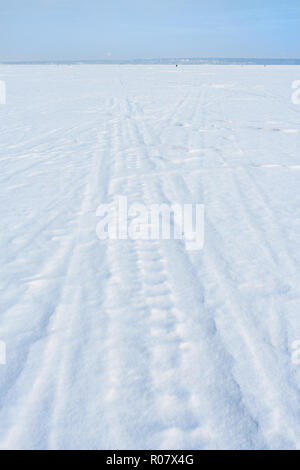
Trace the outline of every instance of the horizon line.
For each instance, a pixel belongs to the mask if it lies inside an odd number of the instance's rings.
[[[152,64],[171,64],[182,63],[189,64],[198,62],[203,64],[206,62],[210,63],[212,62],[217,64],[218,62],[245,63],[249,64],[253,63],[254,65],[261,64],[273,65],[286,63],[288,65],[300,65],[300,58],[257,58],[253,57],[249,58],[237,57],[238,58],[228,57],[176,57],[172,58],[165,57],[167,58],[147,58],[125,59],[49,59],[5,60],[0,60],[0,64],[5,65],[14,64],[113,64]]]

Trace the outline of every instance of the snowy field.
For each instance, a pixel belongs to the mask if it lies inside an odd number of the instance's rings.
[[[292,103],[292,82],[300,79],[300,67],[218,66],[115,66],[95,65],[63,66],[1,66],[0,79],[7,83],[7,104],[0,106],[0,218],[0,341],[6,344],[6,364],[0,364],[0,449],[300,449],[300,356],[295,349],[300,345],[299,295],[300,179],[300,107]],[[187,251],[184,241],[99,240],[96,233],[98,205],[113,202],[117,195],[127,196],[129,202],[205,204],[205,245],[202,251]]]

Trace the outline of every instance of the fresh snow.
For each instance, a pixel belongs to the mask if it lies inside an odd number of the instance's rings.
[[[6,105],[0,105],[0,214],[1,218],[0,251],[0,341],[6,344],[6,364],[0,364],[0,449],[300,449],[300,365],[294,350],[300,339],[299,301],[300,171],[300,107],[292,103],[292,81],[300,79],[300,69],[295,66],[241,66],[101,65],[0,65],[0,79],[6,83]],[[183,241],[99,240],[96,234],[98,205],[113,202],[118,195],[127,196],[129,202],[205,204],[205,243],[203,251],[187,251]]]

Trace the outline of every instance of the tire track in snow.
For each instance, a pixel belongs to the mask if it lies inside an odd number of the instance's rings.
[[[99,151],[95,153],[81,206],[78,213],[77,226],[67,248],[65,246],[62,250],[68,250],[67,264],[64,269],[63,282],[54,301],[55,306],[43,327],[42,335],[47,338],[43,350],[39,351],[38,343],[30,344],[29,352],[31,361],[35,363],[36,371],[28,394],[22,393],[22,413],[18,417],[17,423],[9,427],[3,442],[3,448],[18,448],[18,440],[22,441],[24,447],[25,437],[27,433],[27,441],[26,448],[59,448],[63,443],[63,439],[57,440],[63,430],[59,428],[65,420],[69,419],[64,410],[65,404],[68,399],[66,395],[72,381],[71,372],[78,362],[76,357],[78,349],[86,347],[81,338],[74,354],[71,349],[73,342],[72,338],[75,321],[74,317],[79,315],[81,329],[83,321],[80,311],[80,298],[82,294],[80,286],[73,280],[81,266],[84,259],[80,244],[84,244],[86,225],[86,216],[93,208],[93,200],[96,189],[98,192],[100,171],[108,164],[103,164],[104,152],[100,159]],[[41,413],[45,416],[43,430],[39,427]],[[21,374],[28,373],[26,365],[29,361],[28,357]],[[29,429],[35,429],[34,434],[29,434]],[[90,226],[94,236],[93,224]],[[75,287],[79,288],[74,296]],[[24,426],[20,426],[20,421]]]
[[[285,442],[286,447],[299,448],[298,430],[295,419],[284,404],[285,400],[283,394],[279,391],[282,387],[282,382],[288,378],[286,359],[281,361],[280,372],[275,376],[269,372],[274,362],[278,363],[279,357],[275,353],[262,335],[264,330],[261,324],[258,329],[255,319],[255,312],[249,312],[249,303],[245,303],[242,296],[238,296],[234,279],[228,277],[228,256],[220,251],[220,247],[225,246],[218,229],[210,214],[209,204],[207,204],[207,229],[210,235],[211,245],[209,263],[213,263],[210,269],[218,280],[218,290],[223,293],[225,301],[224,307],[229,317],[225,317],[221,306],[217,306],[217,325],[228,350],[234,358],[239,357],[235,367],[235,373],[236,379],[240,386],[245,402],[250,409],[255,410],[253,400],[244,389],[247,384],[248,377],[252,378],[253,387],[255,387],[256,407],[262,407],[261,411],[266,417],[265,422],[260,422],[261,429],[268,449],[272,447],[271,442]],[[241,181],[233,169],[232,174],[227,174],[225,187],[230,188],[230,201],[243,201],[243,204],[235,205],[234,209],[235,219],[241,221],[246,220],[246,226],[252,225],[251,238],[257,241],[257,245],[265,248],[269,261],[273,260],[274,270],[276,270],[276,254],[265,238],[263,233],[255,220],[255,215],[251,210],[248,202],[249,198],[249,191],[246,193]],[[228,201],[222,195],[217,199],[219,203],[218,214],[222,215],[221,219],[225,217],[232,217],[233,207],[226,205]],[[212,181],[211,172],[205,172],[206,193],[218,195],[218,186]],[[296,403],[299,391],[292,388],[284,387],[285,393],[289,395],[291,402]],[[278,328],[284,327],[284,322],[279,319],[283,312],[277,312]],[[242,373],[242,364],[247,364],[248,375]],[[244,168],[240,174],[247,178],[247,172]],[[240,351],[235,347],[240,341]],[[259,396],[264,398],[258,401]],[[216,216],[216,209],[213,210]]]
[[[216,331],[213,319],[205,312],[204,301],[201,291],[203,287],[193,269],[182,242],[154,242],[132,241],[131,245],[134,253],[136,277],[142,296],[133,290],[133,298],[144,299],[143,305],[145,322],[150,329],[151,347],[147,352],[153,404],[156,416],[160,416],[159,426],[162,430],[155,436],[144,437],[150,448],[153,443],[161,448],[174,446],[174,437],[185,448],[189,448],[192,441],[194,448],[209,448],[211,441],[220,445],[226,441],[226,430],[219,422],[226,422],[229,402],[239,403],[241,399],[238,387],[232,376],[228,379],[222,369],[225,351],[215,337]],[[139,181],[137,174],[136,179],[131,178],[122,183],[124,194],[148,205],[154,202],[169,203],[160,178],[155,180]],[[243,426],[248,428],[254,439],[257,432],[256,426],[245,412],[244,407],[237,404],[231,412],[235,418],[236,432],[242,432]],[[202,373],[205,377],[208,369],[216,377],[210,393],[208,383],[201,391],[193,386],[193,375],[201,381]],[[146,126],[138,121],[132,125],[132,131],[128,133],[135,140],[145,143],[145,139],[141,138]],[[184,184],[178,185],[178,178],[174,178],[174,188],[185,187],[183,193],[189,202],[192,198]],[[220,404],[220,410],[225,409],[225,413],[214,409],[214,401],[208,397],[211,392],[218,395],[215,399]],[[213,418],[207,422],[204,417],[207,407],[211,407]],[[145,147],[142,166],[147,164],[150,158]],[[128,383],[124,384],[120,381],[118,385],[119,390],[128,389]],[[119,180],[115,181],[111,193],[116,193]],[[143,333],[145,342],[150,339],[148,330]],[[202,364],[195,372],[193,365],[196,361]],[[123,253],[122,263],[128,254],[128,247]],[[119,288],[114,284],[111,289],[112,294]],[[118,429],[122,428],[123,419],[117,425]],[[151,131],[147,130],[147,139],[151,138]],[[173,272],[180,271],[180,280]],[[251,445],[250,441],[245,441],[244,446]],[[125,430],[119,437],[128,435]],[[186,301],[191,308],[187,312]],[[119,376],[124,368],[124,363],[120,369]],[[121,358],[113,362],[118,365]],[[126,303],[124,298],[119,304]],[[126,447],[130,446],[130,442],[126,442]],[[168,249],[169,244],[174,247]],[[120,271],[116,266],[116,273]],[[117,278],[117,273],[112,278]],[[176,295],[177,290],[181,295]],[[225,386],[228,396],[224,391]]]

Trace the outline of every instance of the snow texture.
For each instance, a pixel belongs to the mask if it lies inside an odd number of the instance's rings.
[[[6,82],[6,105],[0,105],[0,210],[1,220],[0,249],[0,340],[6,344],[6,364],[0,364],[0,449],[300,449],[300,366],[293,358],[293,347],[300,338],[299,302],[300,170],[300,106],[293,105],[291,83],[300,78],[300,69],[295,66],[262,66],[84,65],[0,65],[0,79]],[[205,204],[205,248],[198,252],[188,252],[183,241],[98,240],[96,211],[100,203],[112,203],[118,195],[127,196],[129,202]]]

